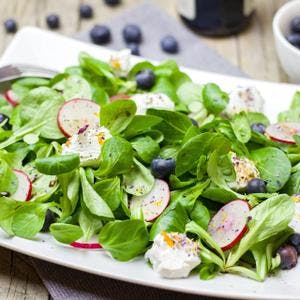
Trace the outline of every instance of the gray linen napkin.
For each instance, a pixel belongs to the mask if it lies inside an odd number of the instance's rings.
[[[181,65],[198,69],[238,76],[246,76],[246,75],[208,47],[203,44],[191,31],[159,9],[151,4],[145,3],[125,12],[120,16],[110,21],[107,25],[111,28],[113,39],[107,46],[118,50],[124,48],[125,45],[121,36],[122,27],[126,24],[133,23],[140,25],[143,32],[143,42],[140,48],[141,54],[143,56],[157,60],[163,60],[169,58],[173,58]],[[99,299],[103,300],[118,299],[123,300],[128,299],[133,300],[144,299],[166,299],[207,300],[212,298],[190,295],[140,286],[128,283],[105,278],[85,273],[60,266],[36,259],[32,259],[33,265],[40,276],[49,292],[54,300],[77,299]],[[172,34],[177,38],[180,44],[180,52],[175,55],[167,55],[160,50],[159,42],[162,36]],[[74,36],[78,39],[85,41],[90,42],[89,36],[88,32],[83,32]]]

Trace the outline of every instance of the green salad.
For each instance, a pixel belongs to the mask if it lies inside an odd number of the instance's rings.
[[[221,273],[234,273],[260,281],[280,269],[289,269],[297,265],[297,252],[300,248],[300,239],[296,232],[299,225],[295,213],[300,187],[300,92],[296,93],[291,102],[290,110],[280,113],[276,124],[272,124],[263,112],[264,99],[254,87],[239,87],[228,94],[214,83],[196,84],[171,60],[155,65],[145,60],[130,67],[130,57],[125,51],[113,55],[107,63],[81,52],[78,65],[67,68],[52,79],[36,78],[23,78],[16,80],[0,99],[0,227],[10,236],[33,239],[41,232],[49,232],[57,242],[85,251],[102,248],[116,260],[128,261],[145,254],[145,258],[160,276],[171,278],[187,277],[190,273],[199,274],[201,279],[210,279]]]

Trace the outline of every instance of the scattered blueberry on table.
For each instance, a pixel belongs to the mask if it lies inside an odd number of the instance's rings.
[[[120,0],[104,0],[104,3],[110,6],[112,6],[120,4]]]
[[[56,14],[51,14],[46,17],[46,22],[49,28],[52,29],[56,29],[60,27],[60,19],[58,15]]]
[[[300,49],[300,16],[296,16],[298,17],[293,18],[291,22],[290,23],[290,33],[287,37],[287,41],[294,46]]]
[[[91,6],[87,4],[81,4],[79,8],[80,17],[84,19],[88,19],[93,17],[93,10]]]
[[[247,191],[249,194],[254,193],[266,193],[266,185],[265,181],[259,178],[255,178],[251,180],[250,180],[247,185]]]
[[[96,25],[91,29],[90,33],[90,37],[93,42],[94,43],[99,45],[108,43],[109,42],[111,38],[111,34],[110,30],[107,26],[103,25]]]
[[[264,124],[260,123],[255,123],[251,125],[251,127],[252,131],[262,134],[264,134],[266,129],[266,126]]]
[[[136,55],[140,55],[139,46],[137,43],[130,43],[128,44],[127,45],[127,49],[128,47],[131,51],[131,54]]]
[[[4,26],[7,33],[15,33],[17,30],[17,24],[15,20],[11,18],[7,19],[4,23]]]
[[[169,35],[162,38],[160,43],[161,45],[162,50],[165,52],[174,54],[178,52],[179,50],[178,42],[177,41],[173,36]]]
[[[134,24],[129,24],[124,27],[122,32],[124,40],[127,43],[140,43],[142,39],[142,34],[141,30],[139,26]]]
[[[161,179],[168,178],[175,170],[175,160],[172,158],[165,159],[161,158],[155,158],[157,159],[153,159],[151,163],[151,171],[154,177],[157,178]]]
[[[137,73],[135,77],[137,85],[138,88],[146,90],[150,89],[154,84],[155,80],[155,75],[153,71],[149,69],[145,69]]]

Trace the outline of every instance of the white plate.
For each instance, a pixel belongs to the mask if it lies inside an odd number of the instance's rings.
[[[0,246],[8,248],[31,256],[76,269],[112,278],[149,286],[202,295],[247,299],[300,299],[300,266],[290,271],[281,272],[276,276],[268,278],[263,284],[242,277],[226,274],[209,281],[202,281],[195,275],[185,279],[168,280],[161,278],[146,264],[142,258],[126,263],[121,263],[113,260],[101,251],[87,251],[75,249],[56,243],[48,234],[39,234],[36,240],[27,240],[16,237],[9,238],[0,230]],[[101,59],[107,59],[112,51],[84,43],[52,33],[29,27],[21,30],[8,47],[0,61],[1,65],[18,62],[39,65],[50,68],[60,70],[67,66],[77,64],[77,56],[80,51],[85,51]],[[276,119],[277,113],[287,108],[293,94],[300,86],[250,80],[187,69],[186,70],[194,81],[203,83],[208,82],[216,82],[224,89],[229,90],[238,85],[256,86],[266,100],[266,113],[272,120]]]

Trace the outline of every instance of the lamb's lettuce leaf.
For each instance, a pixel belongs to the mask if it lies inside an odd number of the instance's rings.
[[[295,203],[290,197],[284,194],[280,194],[269,198],[252,209],[249,214],[248,231],[242,239],[237,247],[233,248],[228,257],[226,264],[227,267],[231,267],[235,265],[240,258],[250,249],[259,243],[268,239],[287,229],[289,224],[293,217],[295,209]]]
[[[120,261],[126,261],[130,260],[143,253],[146,249],[147,245],[149,241],[149,237],[148,232],[143,221],[139,220],[126,220],[122,221],[118,220],[119,221],[115,221],[107,223],[102,229],[99,236],[99,242],[105,250],[109,251],[112,256],[116,259]]]

